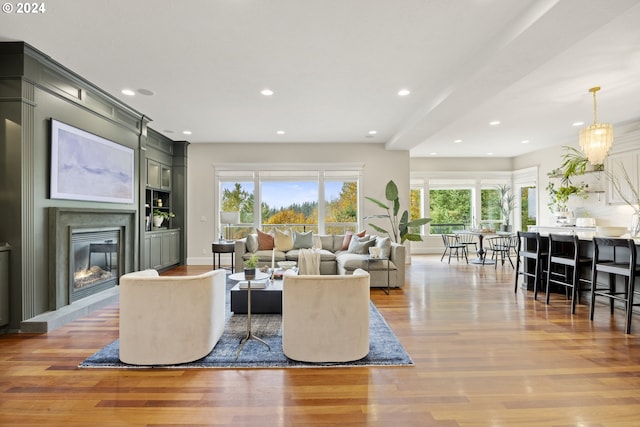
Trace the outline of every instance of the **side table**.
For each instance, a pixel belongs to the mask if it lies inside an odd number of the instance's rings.
[[[220,257],[222,253],[231,253],[231,272],[234,273],[234,265],[235,241],[223,241],[217,242],[212,243],[213,263],[213,269],[216,270],[216,259],[215,257],[218,253],[218,268],[222,268],[221,266]]]
[[[250,280],[245,278],[244,272],[232,274],[227,277],[231,280],[238,281],[247,280],[247,333],[245,337],[240,340],[240,345],[236,354],[236,361],[244,345],[250,340],[255,340],[265,345],[270,351],[270,346],[264,341],[253,334],[251,326],[251,280],[263,280],[268,278],[270,274],[259,272],[257,270],[255,277]]]
[[[387,287],[385,291],[383,287],[383,289],[388,296],[390,293],[390,265],[389,267],[390,258],[384,257],[379,257],[375,258],[368,255],[366,256],[367,266],[367,270],[369,273],[370,267],[370,263],[375,262],[382,262],[387,261]]]

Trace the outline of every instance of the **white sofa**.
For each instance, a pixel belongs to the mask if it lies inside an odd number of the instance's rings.
[[[139,365],[163,365],[190,362],[204,357],[211,351],[222,335],[225,323],[226,274],[224,270],[217,270],[194,276],[159,276],[157,270],[146,270],[123,275],[120,279],[120,319],[119,323],[120,345],[120,360],[125,363]]]
[[[366,356],[369,351],[369,315],[370,305],[369,274],[358,268],[352,275],[345,276],[335,275],[309,275],[303,276],[285,275],[283,285],[282,340],[284,354],[290,359],[308,362],[342,362],[358,360]]]
[[[406,249],[404,245],[394,243],[387,240],[389,257],[389,261],[367,262],[367,253],[356,253],[352,251],[343,249],[344,235],[314,235],[315,248],[320,252],[320,275],[351,275],[358,268],[366,270],[370,273],[370,287],[386,287],[388,279],[390,287],[404,287]],[[244,266],[244,262],[254,254],[258,255],[259,261],[259,266],[271,266],[272,256],[276,262],[285,260],[298,261],[299,249],[293,249],[285,251],[277,250],[259,250],[255,241],[257,236],[253,234],[243,239],[235,240],[235,266],[236,272],[241,272]],[[372,236],[377,242],[381,242],[384,238],[377,236]]]

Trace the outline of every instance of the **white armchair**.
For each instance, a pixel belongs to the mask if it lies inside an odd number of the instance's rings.
[[[159,276],[156,270],[145,270],[123,275],[120,279],[120,320],[119,324],[120,344],[120,360],[125,363],[140,365],[158,365],[190,362],[204,357],[211,351],[222,335],[225,323],[226,274],[222,269],[194,276]]]
[[[282,340],[284,354],[290,359],[309,362],[343,362],[357,360],[366,356],[369,351],[369,318],[370,302],[369,273],[361,269],[356,269],[352,275],[320,275],[284,276],[283,288]]]

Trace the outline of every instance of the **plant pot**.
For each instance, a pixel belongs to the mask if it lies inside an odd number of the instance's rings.
[[[256,269],[254,268],[244,268],[244,275],[246,280],[251,280],[255,279],[256,273]]]
[[[510,225],[506,225],[502,224],[501,227],[501,231],[504,232],[511,232],[512,230],[512,226]]]
[[[161,216],[153,216],[153,223],[154,227],[158,228],[161,227],[162,223],[164,222],[164,218]]]

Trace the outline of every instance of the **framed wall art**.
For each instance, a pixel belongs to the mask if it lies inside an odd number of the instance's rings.
[[[134,200],[135,155],[133,149],[55,120],[51,118],[51,162],[50,195],[51,199],[63,199],[132,204]]]

